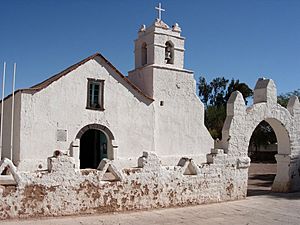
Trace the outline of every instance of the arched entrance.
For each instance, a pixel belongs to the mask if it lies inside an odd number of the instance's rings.
[[[277,138],[275,133],[271,125],[264,120],[255,128],[255,129],[252,134],[248,148],[248,155],[253,163],[276,163],[275,155],[277,154]]]
[[[276,135],[271,125],[267,122],[264,119],[255,129],[252,134],[248,148],[248,155],[251,160],[251,162],[248,173],[248,185],[247,194],[248,196],[264,194],[270,192],[276,173],[276,160],[275,156],[278,152],[277,147],[278,143]]]
[[[82,128],[77,134],[76,139],[80,139],[79,153],[80,169],[90,168],[92,169],[96,169],[102,159],[106,158],[113,159],[113,151],[112,140],[114,140],[114,137],[111,132],[107,127],[97,124],[91,124]]]
[[[90,129],[85,132],[82,136],[80,140],[80,168],[82,169],[87,168],[91,168],[96,169],[103,158],[107,158],[107,140],[106,136],[102,131],[94,129]]]
[[[252,160],[249,171],[249,176],[254,175],[254,179],[256,180],[257,184],[256,191],[255,189],[253,193],[249,192],[249,186],[248,189],[248,194],[262,194],[272,190],[278,191],[278,185],[282,180],[286,179],[286,174],[282,173],[282,166],[288,165],[284,161],[284,164],[280,159],[281,156],[285,156],[291,154],[290,139],[289,133],[286,128],[281,121],[275,118],[266,118],[261,122],[260,122],[252,132],[250,142],[249,140],[249,145],[251,145],[251,141],[253,141],[253,134],[257,133],[257,128],[263,124],[266,134],[261,134],[265,140],[263,141],[265,145],[261,148],[270,148],[269,154],[266,150],[264,153],[265,157],[261,156],[259,157],[264,159],[257,160],[267,164],[261,165],[263,164],[257,165],[257,169],[253,168],[253,164],[256,163],[255,160],[256,159]],[[272,165],[272,161],[274,164]]]
[[[227,103],[227,115],[222,132],[222,140],[217,145],[224,149],[224,151],[229,156],[237,159],[241,174],[242,175],[248,174],[248,168],[250,164],[250,160],[248,156],[248,146],[253,132],[259,123],[264,120],[272,127],[276,135],[277,141],[277,148],[278,154],[275,155],[277,166],[276,175],[272,187],[272,191],[277,192],[288,192],[300,189],[299,160],[300,145],[299,132],[300,104],[297,97],[291,97],[286,109],[277,103],[277,95],[275,83],[270,79],[260,78],[257,83],[254,90],[254,94],[253,105],[247,107],[241,93],[237,91],[232,93]],[[249,176],[244,176],[245,181]],[[244,167],[245,171],[242,170]]]

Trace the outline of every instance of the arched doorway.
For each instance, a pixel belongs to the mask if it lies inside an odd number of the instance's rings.
[[[276,162],[277,163],[273,165],[273,169],[269,169],[269,173],[270,177],[268,178],[261,176],[267,183],[269,178],[269,183],[260,184],[261,187],[266,187],[270,186],[268,190],[255,191],[254,194],[263,194],[269,191],[281,191],[285,188],[290,188],[282,181],[286,181],[289,177],[288,173],[289,169],[289,164],[287,160],[286,161],[286,156],[291,155],[291,149],[290,136],[288,131],[283,123],[279,120],[275,118],[267,118],[263,120],[267,124],[272,128],[275,134],[277,143],[277,153],[275,156]],[[273,183],[272,181],[271,174],[276,174]],[[255,129],[253,129],[252,134],[254,133]],[[268,172],[268,169],[265,170]],[[284,183],[284,186],[281,184]]]
[[[263,121],[259,123],[253,132],[250,141],[248,148],[248,156],[250,157],[251,161],[250,167],[248,173],[248,196],[254,195],[263,194],[270,192],[274,179],[276,175],[276,160],[275,155],[278,154],[278,147],[277,138],[275,132],[272,127],[267,121],[263,120]]]
[[[80,130],[75,138],[80,140],[79,151],[79,159],[80,169],[90,168],[95,169],[97,168],[101,160],[105,158],[114,159],[113,147],[112,142],[114,139],[112,132],[106,127],[102,125],[98,124],[89,124],[84,127]]]
[[[81,169],[88,168],[96,169],[103,158],[107,158],[107,140],[106,136],[102,131],[94,129],[90,129],[85,132],[82,136],[80,140],[80,167]]]

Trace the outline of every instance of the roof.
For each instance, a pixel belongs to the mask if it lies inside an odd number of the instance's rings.
[[[118,75],[133,89],[142,96],[149,100],[154,101],[152,100],[154,99],[147,95],[140,89],[134,84],[124,75],[111,64],[103,55],[99,53],[96,53],[92,55],[73,65],[64,70],[57,74],[35,85],[30,88],[24,89],[20,89],[16,91],[15,90],[15,95],[18,92],[32,93],[33,94],[49,86],[53,82],[58,80],[62,77],[68,74],[72,71],[76,69],[80,66],[92,59],[94,59],[97,57],[99,57],[105,61],[111,69],[115,71],[117,75]],[[10,97],[13,94],[9,94],[4,100]]]

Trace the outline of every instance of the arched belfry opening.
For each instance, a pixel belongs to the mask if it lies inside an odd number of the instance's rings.
[[[171,41],[167,41],[165,44],[165,63],[168,64],[174,64],[174,45]]]
[[[79,153],[80,169],[84,169],[88,168],[93,169],[97,169],[101,160],[105,158],[112,159],[112,150],[113,152],[112,140],[114,140],[114,136],[112,134],[109,129],[104,126],[97,124],[92,124],[84,127],[80,130],[76,137],[76,138],[80,140]]]
[[[146,65],[147,63],[147,59],[148,61],[147,56],[147,45],[144,41],[144,43],[142,43],[141,48],[141,55],[142,59],[141,57],[141,62],[142,66]]]

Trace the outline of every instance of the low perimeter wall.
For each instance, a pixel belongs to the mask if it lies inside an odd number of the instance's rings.
[[[2,186],[0,190],[0,219],[42,216],[56,216],[89,213],[98,213],[156,208],[192,205],[241,199],[246,197],[248,168],[250,161],[246,158],[242,159],[230,158],[222,152],[210,154],[208,158],[209,163],[196,166],[192,159],[182,158],[177,166],[162,166],[158,157],[153,153],[145,153],[138,161],[138,167],[119,170],[114,166],[113,161],[103,160],[97,170],[76,170],[73,157],[66,156],[49,157],[48,171],[41,171],[33,173],[18,172],[11,163],[4,164],[11,172],[17,182],[17,186]]]

